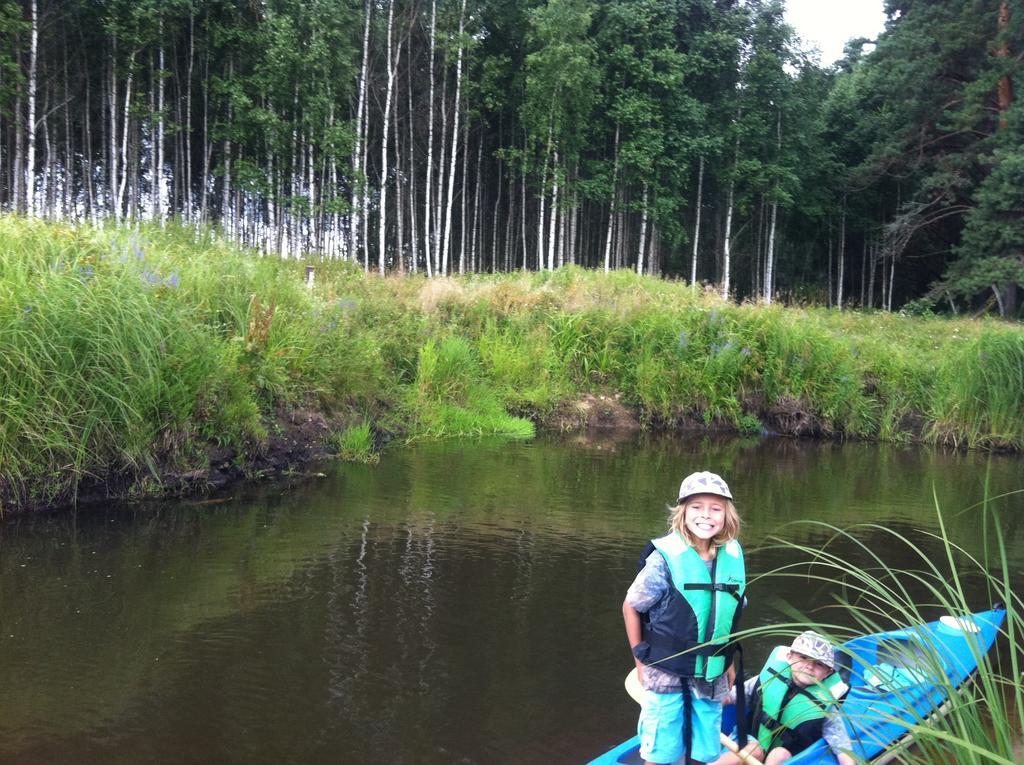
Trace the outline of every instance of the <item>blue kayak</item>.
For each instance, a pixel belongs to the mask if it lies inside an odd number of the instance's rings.
[[[944,707],[951,697],[971,676],[992,645],[1005,618],[1005,609],[999,608],[966,616],[950,616],[919,626],[857,637],[843,644],[840,648],[844,672],[849,672],[849,692],[842,703],[842,714],[854,748],[854,754],[869,762],[884,764],[908,736],[911,727],[945,711]],[[641,765],[638,737],[633,737],[591,761],[589,765]],[[822,740],[788,760],[788,765],[836,765],[836,759]],[[732,705],[723,709],[723,732],[732,732],[735,722]]]

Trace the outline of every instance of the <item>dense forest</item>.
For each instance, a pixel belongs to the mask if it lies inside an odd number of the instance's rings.
[[[170,220],[218,228],[235,241],[268,252],[355,260],[370,270],[438,274],[556,268],[571,263],[607,270],[623,268],[710,283],[736,299],[811,301],[834,306],[1019,314],[1018,289],[1024,282],[1024,112],[1018,100],[1024,55],[1024,8],[1019,0],[886,0],[887,27],[877,40],[850,40],[843,59],[827,67],[796,38],[776,0],[0,0],[0,209],[71,222]]]

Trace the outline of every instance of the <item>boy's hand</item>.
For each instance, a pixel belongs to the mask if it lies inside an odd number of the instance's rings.
[[[844,753],[837,754],[837,758],[839,765],[857,765],[856,760],[849,755]]]

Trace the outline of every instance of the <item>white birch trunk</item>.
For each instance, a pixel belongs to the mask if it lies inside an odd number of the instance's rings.
[[[433,182],[434,111],[435,85],[436,11],[436,0],[431,1],[431,17],[429,35],[430,39],[429,56],[428,138],[425,193],[424,216],[424,231],[425,265],[428,278],[433,275],[433,265],[432,261],[434,252],[433,239],[431,191]]]
[[[441,250],[443,231],[442,221],[443,217],[444,184],[445,174],[445,159],[447,148],[447,108],[448,71],[446,65],[442,70],[442,82],[440,102],[440,111],[441,121],[439,137],[440,141],[434,200],[434,216],[432,224],[434,233],[433,246],[434,269],[436,274],[442,275],[446,274],[442,269]]]
[[[549,129],[542,168],[540,184],[540,193],[538,201],[537,250],[538,271],[543,270],[546,263],[550,271],[551,263],[547,256],[545,241],[547,178],[548,165],[552,149],[553,124],[552,117],[554,102],[554,97],[549,115]]]
[[[37,75],[38,61],[38,9],[36,0],[31,0],[30,5],[31,22],[27,104],[28,108],[26,158],[25,167],[25,187],[26,191],[25,206],[26,211],[29,216],[34,216],[36,211],[35,200],[35,182],[36,126]]]
[[[705,160],[702,154],[699,159],[698,186],[696,208],[694,236],[691,265],[691,271],[690,284],[694,286],[697,282],[697,265],[701,222],[703,185]]]
[[[224,172],[222,181],[221,224],[228,237],[232,237],[232,223],[230,209],[231,163],[232,144],[230,138],[226,138],[224,142]],[[232,118],[232,103],[229,97],[227,112],[227,124],[230,128]],[[229,58],[229,79],[233,77],[233,60]]]
[[[520,180],[521,200],[520,219],[522,250],[522,270],[527,271],[527,250],[526,227],[526,176],[525,169],[523,169]]]
[[[614,200],[616,195],[616,191],[618,164],[618,153],[620,134],[620,125],[616,123],[613,154],[613,172],[611,188],[611,198],[609,204],[609,212],[605,245],[604,258],[604,273],[610,272],[610,264],[614,217]]]
[[[408,126],[409,142],[408,147],[409,209],[411,258],[411,273],[417,273],[417,264],[419,248],[416,209],[416,174],[414,130],[412,89],[412,74],[411,39],[407,43],[407,56],[408,84],[407,92],[408,108]]]
[[[117,48],[117,40],[115,37],[112,42],[112,54],[108,63],[110,68],[109,101],[109,119],[108,140],[109,146],[108,171],[106,181],[106,194],[108,201],[110,213],[116,221],[120,220],[119,210],[115,200],[115,194],[118,175],[117,128],[118,124],[117,113],[117,75],[116,70]]]
[[[722,294],[723,299],[728,300],[730,285],[731,230],[733,214],[734,188],[735,184],[734,181],[730,181],[727,197],[727,207],[724,238],[723,249],[723,261]]]
[[[471,271],[481,272],[480,254],[482,250],[482,241],[479,241],[479,226],[481,191],[481,174],[483,139],[482,133],[478,142],[474,198],[470,257]]]
[[[387,62],[388,72],[383,119],[381,165],[379,226],[378,231],[378,271],[382,277],[385,273],[385,239],[387,219],[387,197],[389,165],[388,160],[389,133],[391,105],[395,75],[401,50],[400,45],[394,61],[392,63],[392,44],[394,5],[394,0],[390,0],[388,8],[388,18],[386,30],[387,38]]]
[[[203,115],[203,134],[204,138],[203,159],[200,194],[200,222],[205,223],[207,219],[209,174],[212,151],[212,145],[209,138],[209,47],[208,45],[204,59]]]
[[[186,129],[184,139],[185,150],[184,173],[184,217],[187,222],[192,222],[194,219],[192,207],[192,153],[191,146],[192,124],[192,83],[194,59],[194,9],[190,5],[189,16],[189,47],[187,69],[187,81],[185,85],[185,119]]]
[[[777,214],[778,204],[773,201],[772,206],[770,229],[767,245],[767,251],[765,263],[764,299],[767,304],[771,304],[773,299],[774,260],[776,233]]]
[[[463,147],[462,156],[460,222],[459,271],[460,275],[465,273],[466,263],[466,238],[467,230],[466,209],[468,190],[467,182],[469,149],[468,132],[468,116],[463,131]]]
[[[163,18],[161,13],[158,22],[158,37],[160,41],[158,52],[157,94],[156,102],[157,118],[157,124],[153,164],[153,175],[155,210],[155,215],[162,227],[164,225],[166,204],[164,183],[165,125],[164,117],[165,95],[163,70],[165,65],[165,55],[163,43]]]
[[[846,209],[846,199],[844,195],[840,226],[840,235],[838,253],[838,269],[836,291],[837,289],[836,305],[840,312],[843,308],[843,296],[845,253],[845,231]]]
[[[454,102],[454,109],[452,134],[452,148],[449,167],[449,173],[444,234],[442,275],[448,275],[449,244],[451,233],[451,224],[454,188],[459,120],[460,116],[460,105],[462,70],[464,51],[462,40],[464,29],[464,23],[466,0],[462,0],[459,21],[459,37],[456,72],[456,88]]]
[[[133,84],[134,64],[136,53],[134,49],[129,57],[129,72],[126,83],[123,112],[123,127],[120,148],[119,162],[121,171],[115,203],[118,209],[118,219],[120,217],[124,202],[124,197],[127,186],[130,169],[127,154],[130,119],[130,111],[131,95]]]
[[[555,244],[556,230],[558,223],[558,213],[559,195],[558,172],[559,155],[557,147],[554,151],[552,171],[553,173],[553,180],[550,229],[547,248],[548,258],[548,270],[554,270],[555,264]]]
[[[500,206],[502,199],[504,164],[499,157],[498,162],[498,178],[496,188],[496,192],[491,221],[491,265],[492,271],[498,271],[498,248],[499,226],[498,226]],[[508,228],[506,219],[506,232]],[[508,218],[512,212],[510,209]]]
[[[642,210],[640,234],[637,261],[636,271],[638,275],[643,275],[644,271],[645,263],[646,242],[648,219],[648,213],[647,208],[649,196],[649,184],[645,181],[643,185],[642,204]]]
[[[360,221],[364,219],[361,208],[365,203],[365,195],[360,194],[366,183],[363,171],[365,167],[365,127],[366,99],[369,53],[369,37],[372,6],[370,0],[364,0],[364,22],[362,59],[358,87],[356,125],[356,138],[353,150],[352,168],[354,177],[352,181],[350,207],[349,236],[350,240],[349,255],[358,262],[360,246]]]

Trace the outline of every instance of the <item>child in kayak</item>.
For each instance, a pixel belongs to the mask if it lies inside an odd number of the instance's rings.
[[[745,682],[750,738],[742,751],[747,758],[735,753],[724,753],[713,765],[737,765],[752,759],[770,765],[777,765],[788,760],[823,737],[841,765],[855,765],[855,760],[847,753],[851,748],[850,739],[838,714],[838,705],[848,688],[836,670],[835,651],[824,637],[812,631],[806,631],[795,638],[791,646],[776,648],[759,674]],[[724,701],[730,703],[732,695]]]
[[[703,765],[719,757],[722,701],[729,693],[731,656],[729,636],[736,629],[744,601],[745,575],[743,552],[737,540],[740,522],[728,487],[722,478],[711,472],[696,472],[683,479],[671,516],[669,534],[651,541],[641,569],[629,588],[623,606],[626,631],[643,689],[638,727],[641,755],[648,764],[674,763],[686,752],[689,765]]]

